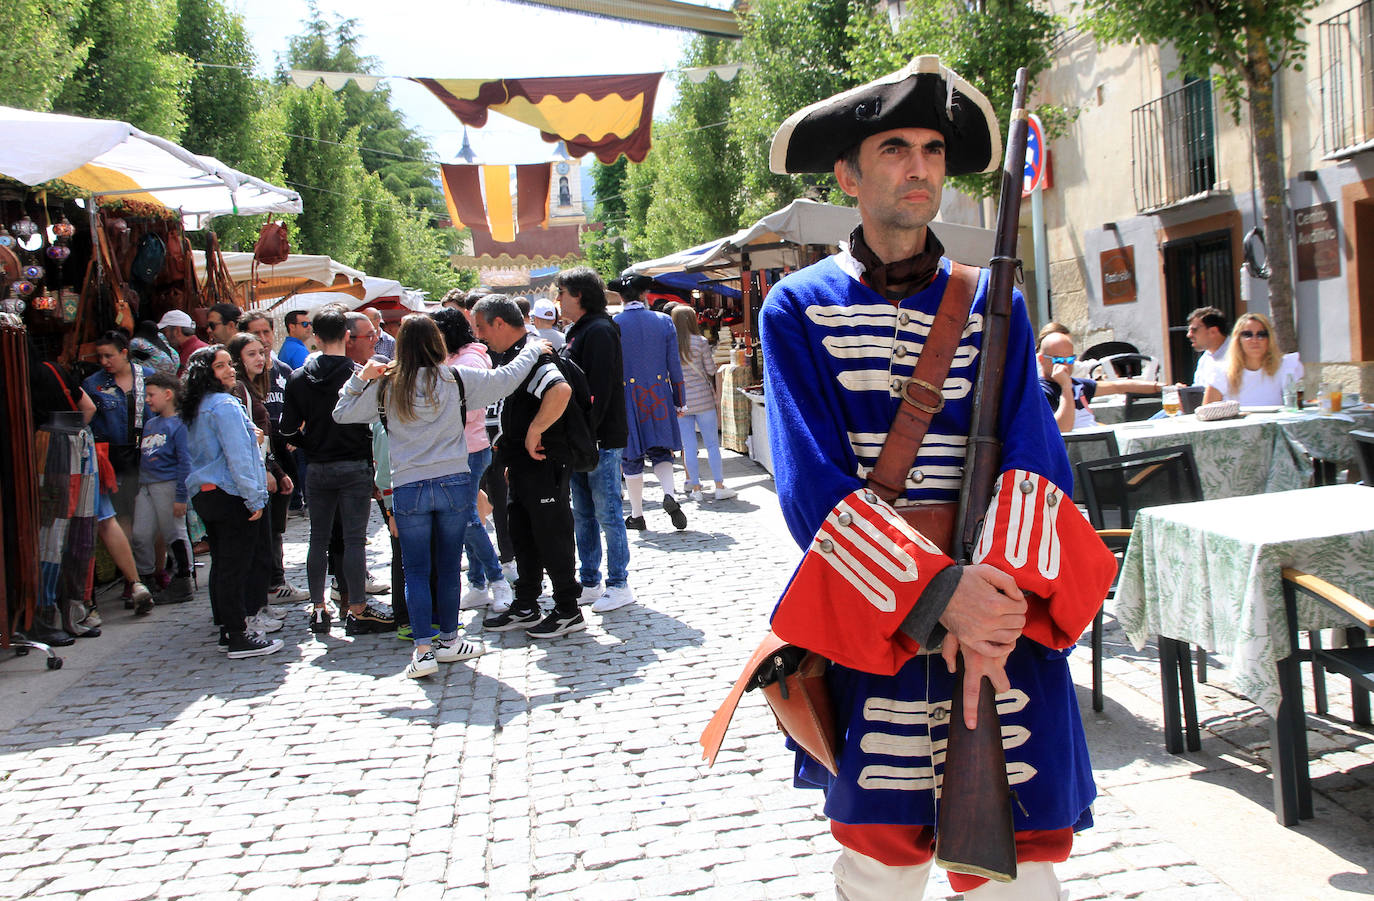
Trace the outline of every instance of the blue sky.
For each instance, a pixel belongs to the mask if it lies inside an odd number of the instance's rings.
[[[502,0],[320,0],[319,7],[326,17],[356,18],[364,52],[379,59],[379,73],[395,75],[482,78],[623,74],[666,70],[675,67],[690,35],[686,32],[608,20]],[[306,0],[226,0],[244,17],[264,73],[270,72],[307,15]],[[462,125],[421,86],[398,79],[391,82],[393,102],[429,138],[441,161],[452,161],[462,142]],[[543,143],[533,129],[494,114],[485,128],[468,133],[481,162],[524,162],[548,159],[553,146]],[[655,116],[665,115],[676,93],[671,75],[661,82]],[[727,7],[730,0],[697,0],[705,5]]]

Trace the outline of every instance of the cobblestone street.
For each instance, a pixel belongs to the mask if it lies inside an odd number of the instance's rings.
[[[107,635],[60,650],[66,667],[49,673],[39,654],[0,657],[0,897],[120,901],[191,896],[198,898],[634,899],[639,898],[801,899],[834,897],[830,872],[836,847],[820,811],[820,795],[790,787],[790,760],[760,699],[746,695],[715,768],[705,769],[696,739],[756,641],[798,554],[784,527],[767,473],[745,458],[729,455],[726,476],[742,492],[736,500],[688,504],[689,528],[675,533],[649,490],[646,533],[631,533],[631,583],[641,603],[590,619],[587,632],[535,643],[521,632],[487,635],[489,653],[416,682],[400,676],[409,648],[392,635],[312,640],[302,613],[287,620],[284,651],[265,659],[229,660],[217,652],[203,586],[195,603],[158,609],[136,622],[116,598],[102,603]],[[1137,653],[1109,619],[1106,712],[1091,713],[1086,642],[1074,665],[1101,790],[1094,829],[1083,834],[1060,875],[1073,898],[1327,898],[1374,894],[1374,735],[1349,727],[1349,694],[1332,679],[1332,717],[1311,718],[1316,818],[1292,830],[1275,824],[1267,763],[1268,722],[1252,703],[1228,691],[1219,660],[1200,693],[1204,751],[1176,757],[1163,752],[1157,662],[1152,648]],[[293,516],[287,538],[288,575],[303,586],[306,522]],[[369,554],[376,575],[386,575],[389,546],[375,512]],[[932,882],[927,897],[953,897],[942,878]]]

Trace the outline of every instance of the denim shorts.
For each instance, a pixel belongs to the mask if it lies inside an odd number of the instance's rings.
[[[116,516],[116,511],[109,494],[102,490],[98,492],[98,498],[96,508],[96,516],[97,522],[102,522]]]

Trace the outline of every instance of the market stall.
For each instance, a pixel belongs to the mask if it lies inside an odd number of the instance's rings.
[[[73,370],[93,357],[93,338],[115,327],[133,333],[137,325],[178,309],[200,319],[207,301],[193,266],[185,230],[200,228],[217,215],[300,212],[300,196],[123,123],[0,107],[0,306],[10,333],[0,347],[5,372],[17,373],[16,355],[25,355],[40,379],[64,365]],[[78,500],[93,496],[94,448],[79,420],[75,429],[53,430],[41,422],[0,432],[0,459],[12,462],[0,474],[0,523],[6,616],[0,618],[0,646],[7,646],[13,629],[31,630],[37,611],[47,615],[56,606],[57,586],[88,586],[93,540]],[[22,383],[7,378],[6,421],[16,425],[25,421],[19,408],[32,406],[27,379]],[[45,502],[40,508],[25,500],[25,491],[36,485]],[[73,501],[53,506],[54,492]],[[67,589],[63,601],[83,595]]]

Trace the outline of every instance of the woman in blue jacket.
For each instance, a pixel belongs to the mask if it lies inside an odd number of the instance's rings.
[[[233,384],[233,364],[229,352],[220,344],[197,350],[189,359],[182,416],[188,430],[191,464],[187,485],[195,508],[205,525],[212,559],[209,587],[214,615],[221,628],[220,646],[233,659],[271,654],[281,649],[283,643],[246,630],[246,611],[252,605],[247,595],[252,581],[244,575],[271,565],[270,559],[265,559],[259,542],[242,540],[263,515],[268,499],[265,468],[258,444],[264,439],[251,423],[242,405],[229,393],[226,383]]]

